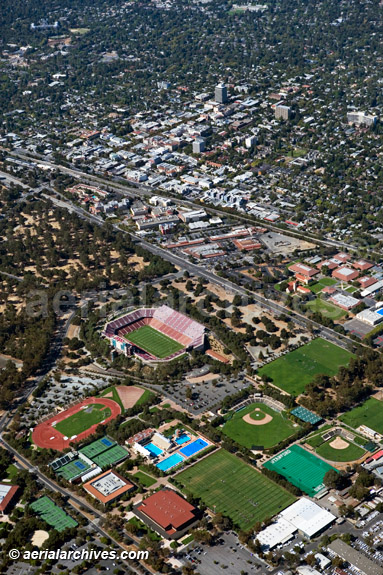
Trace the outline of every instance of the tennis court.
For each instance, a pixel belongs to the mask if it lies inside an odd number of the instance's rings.
[[[97,440],[93,442],[86,446],[82,447],[79,451],[81,453],[92,460],[96,456],[105,451],[111,447],[117,444],[117,442],[107,437],[102,438]]]
[[[74,528],[79,524],[63,510],[59,507],[47,496],[43,496],[30,505],[31,509],[42,519],[49,525],[58,531],[61,532],[68,528]]]
[[[90,469],[90,465],[82,460],[77,458],[57,470],[56,474],[61,477],[68,481],[70,481],[83,474],[86,470]]]
[[[334,468],[323,460],[308,452],[298,445],[293,445],[264,464],[265,468],[276,472],[284,477],[291,483],[307,494],[312,497],[324,489],[323,479],[325,474],[330,470]]]
[[[106,467],[110,467],[126,459],[129,455],[128,451],[123,447],[119,445],[114,445],[116,446],[110,448],[102,453],[96,456],[94,456],[92,460],[99,466],[102,468]]]

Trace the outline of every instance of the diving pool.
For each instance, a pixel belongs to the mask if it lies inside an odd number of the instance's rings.
[[[148,443],[148,444],[144,446],[152,455],[157,456],[163,453],[163,450],[162,450],[158,447],[152,443]]]
[[[189,457],[208,446],[209,444],[205,441],[201,439],[197,439],[190,444],[181,449],[180,448],[180,453],[182,453],[185,457]]]
[[[158,468],[162,471],[167,471],[182,462],[185,459],[178,453],[176,453],[158,463],[156,466]]]
[[[176,438],[175,441],[178,445],[181,445],[189,441],[190,439],[190,438],[187,434],[183,434]]]

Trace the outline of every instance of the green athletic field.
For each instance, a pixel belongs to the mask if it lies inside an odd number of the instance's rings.
[[[99,424],[111,415],[111,409],[101,404],[90,404],[90,405],[56,424],[55,428],[66,437],[71,437],[79,434],[88,429],[95,424]]]
[[[336,374],[340,366],[348,365],[353,354],[321,338],[317,338],[307,344],[272,362],[261,368],[258,372],[260,376],[265,375],[272,379],[273,384],[293,395],[297,396],[303,392],[316,374],[326,374],[332,376]]]
[[[254,403],[232,414],[232,417],[227,421],[222,429],[223,433],[241,445],[251,449],[255,446],[267,448],[272,447],[290,436],[299,429],[299,426],[294,427],[294,424],[288,418],[283,416],[266,405],[261,403]],[[273,419],[269,422],[263,425],[252,425],[243,421],[243,417],[249,413],[251,417],[260,421],[265,418],[265,414],[270,415]],[[261,411],[254,411],[257,409]]]
[[[313,498],[313,496],[324,488],[323,479],[327,471],[334,468],[330,465],[304,449],[298,445],[294,444],[264,464],[264,467],[270,470],[275,471],[284,477],[291,483]]]
[[[341,416],[340,420],[351,427],[355,429],[361,425],[365,425],[377,432],[383,435],[383,402],[380,401],[374,398],[370,398],[360,406]]]
[[[306,305],[311,311],[321,313],[324,317],[329,318],[335,321],[347,315],[347,311],[346,311],[330,302],[321,299],[318,296],[315,300],[309,301]]]
[[[164,358],[184,348],[184,345],[172,339],[166,335],[156,330],[149,325],[145,325],[128,334],[127,339],[129,341],[145,351],[160,359]]]
[[[359,459],[365,454],[365,450],[347,441],[342,438],[349,445],[344,449],[335,449],[329,444],[336,438],[332,438],[332,439],[325,443],[324,443],[316,449],[316,453],[322,457],[330,461],[335,462],[351,462]]]
[[[251,529],[257,522],[273,516],[295,501],[295,497],[235,456],[221,449],[214,453],[176,476],[176,480],[184,486],[185,492],[200,498],[210,509],[228,516],[238,528],[244,530]]]

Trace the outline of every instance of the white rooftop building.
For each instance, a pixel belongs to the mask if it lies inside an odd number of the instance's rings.
[[[323,531],[335,521],[336,517],[332,514],[307,498],[301,498],[279,514],[274,523],[257,534],[257,539],[265,549],[272,549],[277,546],[288,542],[294,535],[298,531],[308,538],[311,538]]]

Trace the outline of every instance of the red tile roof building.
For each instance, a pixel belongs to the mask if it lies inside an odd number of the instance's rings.
[[[348,282],[357,279],[359,275],[359,272],[350,268],[346,266],[342,266],[337,269],[332,273],[332,277],[333,277],[342,281]]]
[[[4,483],[0,483],[0,515],[4,515],[7,514],[7,509],[13,501],[16,494],[20,487],[16,485],[12,485]]]
[[[176,492],[170,489],[162,489],[145,499],[135,507],[135,513],[164,537],[170,539],[175,539],[181,536],[198,518],[198,509],[189,503]]]

